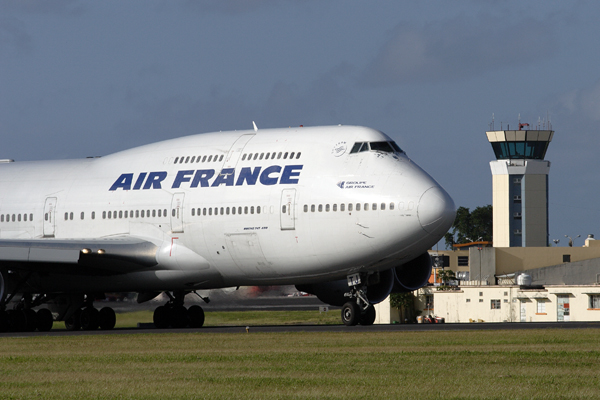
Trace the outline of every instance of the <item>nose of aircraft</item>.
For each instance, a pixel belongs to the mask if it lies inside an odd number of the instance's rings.
[[[419,201],[417,209],[418,220],[425,231],[433,235],[437,235],[441,238],[450,228],[454,221],[456,213],[455,205],[448,193],[438,186],[433,186],[424,192]]]

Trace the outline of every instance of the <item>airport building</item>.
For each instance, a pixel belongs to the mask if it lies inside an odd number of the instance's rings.
[[[548,187],[550,162],[544,159],[554,130],[523,130],[486,131],[487,138],[497,159],[490,162],[493,193],[493,242],[478,241],[454,246],[452,250],[429,251],[435,262],[429,285],[415,292],[415,308],[418,315],[433,315],[444,318],[446,322],[501,322],[600,321],[600,241],[589,235],[582,247],[573,247],[572,239],[569,247],[550,247],[548,224]],[[377,306],[377,323],[405,322],[403,317],[385,301]],[[449,284],[440,281],[438,272],[450,268],[457,278]],[[529,125],[519,123],[519,129]]]

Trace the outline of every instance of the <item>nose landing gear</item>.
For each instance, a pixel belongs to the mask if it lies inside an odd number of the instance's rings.
[[[347,276],[348,284],[351,288],[350,292],[344,294],[345,296],[351,299],[344,304],[341,310],[341,318],[343,323],[347,326],[354,326],[358,324],[365,325],[372,325],[376,318],[376,312],[373,305],[368,301],[367,294],[367,285],[362,283],[366,279],[362,279],[359,273]]]

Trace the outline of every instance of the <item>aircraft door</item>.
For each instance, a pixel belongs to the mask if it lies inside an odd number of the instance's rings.
[[[57,198],[55,197],[50,197],[46,199],[44,207],[43,224],[43,237],[55,237],[55,221]]]
[[[240,157],[243,151],[245,146],[256,134],[246,134],[239,137],[232,146],[229,151],[226,157],[222,168],[235,168]]]
[[[295,230],[295,199],[296,189],[285,189],[282,191],[280,213],[280,218],[281,230]]]
[[[176,233],[180,233],[184,232],[183,223],[183,205],[185,193],[175,193],[173,195],[171,207],[171,232]]]

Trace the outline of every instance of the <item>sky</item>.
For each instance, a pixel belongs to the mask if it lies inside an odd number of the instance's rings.
[[[452,1],[244,0],[132,0],[82,1],[0,0],[0,158],[27,160],[80,158],[107,154],[151,142],[204,132],[251,129],[254,120],[259,128],[345,124],[373,127],[389,135],[449,192],[457,205],[472,209],[492,203],[492,179],[489,164],[495,156],[485,134],[491,125],[516,128],[519,121],[544,126],[550,121],[555,134],[545,158],[551,161],[549,180],[549,239],[560,239],[560,247],[568,244],[564,236],[582,235],[574,244],[580,247],[589,233],[600,237],[600,162],[598,157],[600,120],[600,23],[600,2],[588,1],[456,0]]]

